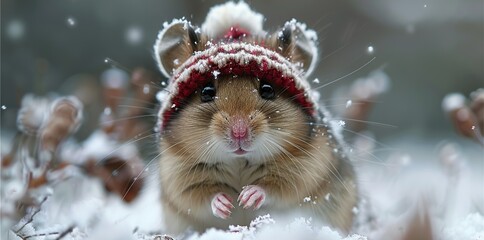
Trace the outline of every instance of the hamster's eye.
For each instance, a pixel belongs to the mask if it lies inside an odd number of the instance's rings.
[[[208,102],[213,101],[214,98],[216,94],[216,90],[214,85],[212,84],[214,83],[208,83],[208,84],[204,86],[201,92],[201,101],[204,102]]]
[[[265,99],[269,100],[274,98],[275,97],[275,93],[274,89],[271,84],[265,83],[261,83],[260,86],[260,94],[263,99]]]

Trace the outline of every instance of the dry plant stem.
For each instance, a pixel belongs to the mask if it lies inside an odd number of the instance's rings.
[[[48,198],[49,197],[44,197],[42,201],[38,204],[38,209],[34,212],[33,212],[29,218],[26,222],[26,223],[22,225],[19,229],[14,231],[17,234],[27,225],[33,221],[33,219],[37,213],[38,214],[41,210],[41,208],[43,204]]]
[[[40,237],[44,236],[57,235],[61,233],[57,232],[51,232],[49,233],[43,233],[35,234],[23,237],[24,238],[20,237],[23,239],[27,240],[28,239],[35,237]]]
[[[28,178],[28,189],[33,189],[44,185],[48,183],[47,174],[48,170],[49,169],[45,168],[40,176],[36,177],[33,177],[33,173],[31,172],[29,173]]]
[[[462,94],[454,93],[449,94],[443,99],[443,103],[442,105],[444,110],[449,116],[457,132],[462,135],[475,141],[484,146],[483,128],[484,120],[484,89],[479,89],[471,94],[471,101],[470,108],[466,103],[466,98]]]
[[[105,106],[110,109],[111,109],[113,115],[117,113],[117,108],[123,98],[124,96],[125,98],[126,93],[125,89],[121,88],[118,88],[106,87],[103,89],[103,93],[105,104]]]
[[[106,159],[99,163],[94,160],[90,160],[86,162],[85,166],[88,173],[99,178],[103,181],[105,186],[108,191],[118,194],[124,201],[129,202],[133,201],[141,191],[143,183],[143,179],[137,177],[142,170],[143,169],[135,165],[134,161],[126,160],[115,157]]]
[[[479,127],[481,136],[484,135],[484,88],[481,88],[471,93],[471,100],[470,107],[473,113],[475,114],[478,124],[477,126]]]
[[[175,239],[167,235],[163,235],[161,236],[155,236],[153,240],[173,240]]]
[[[418,240],[422,239],[429,240],[435,239],[434,237],[432,225],[428,212],[429,211],[425,208],[422,213],[421,211],[415,212],[413,217],[409,223],[409,224],[402,238],[402,240]]]
[[[151,83],[155,81],[154,75],[146,69],[140,68],[136,68],[133,72],[131,78],[131,82],[132,90],[134,93],[134,100],[128,104],[132,107],[120,118],[125,120],[120,121],[117,129],[119,129],[120,140],[125,141],[129,140],[133,138],[139,134],[145,131],[149,128],[142,120],[139,116],[143,115],[144,110],[150,102],[154,99],[156,92]]]
[[[108,85],[110,84],[105,84],[103,90],[105,110],[102,114],[101,119],[101,124],[103,131],[109,134],[116,134],[116,124],[117,124],[114,120],[118,117],[118,107],[121,101],[126,95],[126,89],[123,87],[113,87]]]
[[[449,112],[450,117],[458,133],[464,136],[474,140],[481,144],[484,144],[482,141],[482,135],[479,129],[479,124],[476,115],[471,111],[469,107],[465,106],[456,109]]]
[[[59,236],[55,239],[58,240],[59,240],[63,238],[73,231],[75,227],[76,226],[72,225],[71,226],[59,234]]]
[[[48,120],[46,126],[42,130],[41,137],[42,149],[47,151],[54,152],[62,141],[69,136],[78,124],[80,120],[78,116],[82,110],[82,109],[71,101],[66,98],[59,101],[55,102],[53,106],[53,110]]]
[[[363,120],[361,121],[352,121],[348,122],[346,126],[351,130],[356,132],[360,132],[364,130],[367,126],[367,125],[364,121],[368,119],[368,116],[372,107],[373,107],[373,102],[369,99],[354,99],[352,100],[353,104],[347,108],[343,115],[344,119],[348,119]]]

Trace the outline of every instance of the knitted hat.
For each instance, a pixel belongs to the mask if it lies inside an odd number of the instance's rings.
[[[229,2],[223,5],[212,8],[202,28],[203,32],[211,39],[217,39],[216,43],[209,42],[205,50],[192,52],[182,64],[177,66],[170,75],[161,58],[163,51],[180,43],[183,37],[177,38],[164,36],[169,29],[178,24],[184,24],[182,28],[186,29],[190,27],[189,23],[183,20],[175,20],[170,24],[165,24],[164,29],[160,32],[155,48],[160,69],[169,79],[169,84],[166,90],[167,94],[161,99],[162,105],[159,114],[160,126],[162,130],[168,123],[173,114],[182,108],[184,100],[212,80],[220,76],[249,76],[257,78],[284,89],[288,94],[295,96],[294,101],[298,104],[311,116],[317,116],[317,105],[310,90],[310,86],[306,78],[314,66],[316,53],[315,43],[315,33],[305,29],[305,25],[293,21],[286,23],[285,27],[296,28],[302,32],[309,41],[309,46],[313,58],[310,66],[304,72],[301,66],[288,60],[278,52],[266,48],[263,43],[249,43],[239,40],[248,36],[266,34],[262,30],[262,18],[260,14],[252,12],[244,2],[235,3]],[[237,15],[250,17],[250,22],[245,22],[233,12],[245,12]],[[222,12],[227,12],[229,17],[221,21]],[[224,26],[213,26],[212,22],[224,23]],[[253,23],[254,19],[260,23]],[[174,59],[175,63],[180,59]],[[219,29],[226,29],[224,32]],[[197,28],[196,32],[201,31]]]

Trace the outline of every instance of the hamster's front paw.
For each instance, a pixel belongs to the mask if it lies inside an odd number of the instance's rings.
[[[216,194],[215,195],[212,199],[211,204],[212,212],[214,216],[224,219],[226,219],[231,216],[231,211],[234,207],[231,202],[232,202],[232,198],[228,195],[224,193],[221,192]]]
[[[266,194],[264,190],[260,187],[256,185],[249,185],[244,187],[238,198],[239,206],[243,206],[244,210],[251,207],[255,210],[259,209],[262,205],[264,202],[266,198]]]

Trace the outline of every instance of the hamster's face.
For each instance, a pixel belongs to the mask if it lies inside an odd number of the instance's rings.
[[[291,155],[291,149],[302,149],[310,140],[310,123],[311,119],[302,108],[293,102],[283,89],[272,85],[259,79],[247,77],[224,77],[212,81],[196,91],[187,101],[182,108],[170,122],[166,129],[163,139],[167,144],[167,150],[197,162],[213,163],[230,161],[234,159],[242,157],[252,162],[265,162],[275,160],[279,154]]]

